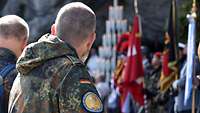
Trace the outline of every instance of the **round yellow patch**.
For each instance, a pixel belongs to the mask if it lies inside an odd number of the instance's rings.
[[[82,103],[83,101],[83,107],[84,105],[85,109],[91,112],[102,112],[103,110],[103,105],[100,99],[95,93],[91,92],[87,92],[83,97]]]

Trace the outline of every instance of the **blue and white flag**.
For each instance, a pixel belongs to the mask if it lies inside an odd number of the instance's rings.
[[[184,104],[185,106],[188,102],[189,101],[193,101],[188,99],[190,98],[192,91],[192,82],[193,76],[195,73],[195,64],[194,66],[195,61],[194,63],[195,57],[195,36],[196,30],[195,30],[196,25],[194,17],[192,15],[188,15],[187,17],[189,21],[188,32],[188,39],[187,46],[188,44],[187,51],[187,62],[186,77],[185,95],[184,100]]]

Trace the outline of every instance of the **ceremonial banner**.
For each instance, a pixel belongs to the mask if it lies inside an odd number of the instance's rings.
[[[141,44],[141,30],[140,19],[138,15],[134,17],[133,24],[133,30],[130,36],[128,50],[127,56],[127,60],[122,74],[123,78],[123,82],[120,88],[121,96],[121,107],[122,113],[129,113],[131,108],[131,104],[130,103],[131,99],[132,99],[137,103],[140,105],[144,105],[144,99],[143,86],[143,82],[144,72],[142,63]]]
[[[190,98],[192,90],[192,80],[193,76],[195,73],[194,61],[195,57],[195,36],[196,30],[195,32],[196,27],[195,29],[196,26],[194,17],[192,15],[188,15],[189,24],[188,29],[188,39],[187,46],[188,44],[187,51],[187,60],[186,75],[186,82],[185,91],[184,104],[186,105],[189,100],[188,99]]]
[[[170,87],[174,80],[176,80],[178,77],[177,58],[178,60],[177,52],[176,29],[176,11],[175,2],[176,1],[172,0],[172,6],[171,4],[170,14],[168,19],[167,28],[167,32],[165,34],[164,39],[165,47],[162,56],[162,70],[160,80],[160,89],[163,93],[164,92]]]

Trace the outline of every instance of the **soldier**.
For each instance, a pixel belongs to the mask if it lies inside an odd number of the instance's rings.
[[[0,113],[7,113],[8,105],[8,101],[10,90],[12,86],[12,84],[17,74],[17,72],[15,68],[16,61],[17,59],[21,54],[27,42],[27,39],[29,35],[29,31],[28,24],[21,18],[17,16],[13,15],[8,15],[1,18],[0,19]]]
[[[146,107],[147,107],[146,109],[147,113],[155,113],[159,111],[159,113],[166,113],[162,110],[163,108],[161,104],[160,106],[159,100],[160,98],[159,89],[158,85],[161,73],[161,67],[162,69],[161,60],[161,54],[160,52],[156,52],[155,54],[154,52],[153,58],[151,63],[152,67],[153,68],[149,74],[150,75],[145,75],[145,92],[147,96],[147,103]]]
[[[102,113],[103,111],[103,105],[99,97],[99,95],[89,74],[84,63],[87,57],[91,47],[95,39],[96,19],[95,13],[87,6],[79,2],[77,2],[68,4],[61,8],[57,16],[55,23],[52,27],[51,31],[52,35],[48,34],[41,37],[38,41],[27,46],[23,52],[17,63],[17,69],[19,73],[14,82],[10,95],[9,105],[9,109],[8,113],[91,113],[89,112]]]

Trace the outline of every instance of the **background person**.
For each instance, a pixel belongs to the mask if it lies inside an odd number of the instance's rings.
[[[29,31],[28,24],[21,18],[17,16],[13,15],[8,15],[1,18],[0,19],[0,79],[1,77],[0,90],[1,94],[0,95],[0,113],[7,113],[8,105],[8,101],[10,90],[12,86],[12,84],[17,74],[17,72],[15,68],[15,64],[17,60],[17,59],[21,54],[25,46],[26,46],[27,40],[29,36]]]

